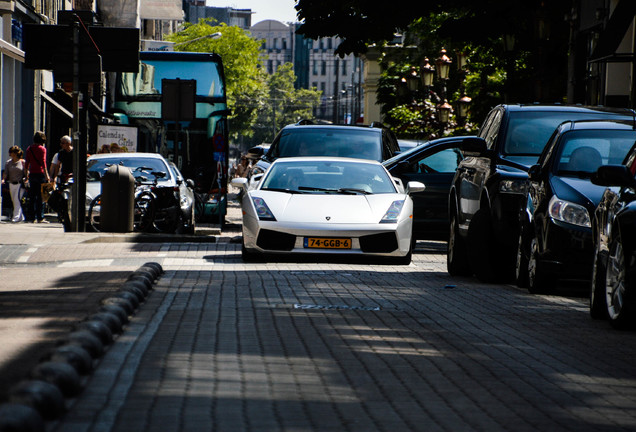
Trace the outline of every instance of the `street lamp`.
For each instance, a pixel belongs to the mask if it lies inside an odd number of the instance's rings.
[[[434,67],[429,63],[429,59],[425,57],[421,66],[420,69],[422,84],[427,88],[432,86],[435,72]]]
[[[176,43],[172,46],[174,47],[191,43],[204,39],[217,39],[221,37],[223,33],[219,32],[215,32],[215,33],[208,34],[197,38],[177,43]]]
[[[446,99],[444,99],[442,103],[437,106],[437,111],[439,123],[446,124],[448,123],[450,118],[450,114],[452,110],[452,106],[450,105]]]
[[[468,114],[468,110],[472,99],[469,97],[464,93],[462,93],[462,97],[457,101],[458,109],[458,117],[462,119],[462,120],[466,118]]]
[[[406,82],[408,86],[409,91],[414,92],[418,90],[418,87],[420,78],[417,73],[417,70],[415,66],[412,66],[409,72],[406,77]]]
[[[446,53],[447,53],[446,49],[442,48],[440,52],[440,57],[436,61],[437,70],[438,78],[443,80],[447,80],[449,78],[450,66],[452,62]]]

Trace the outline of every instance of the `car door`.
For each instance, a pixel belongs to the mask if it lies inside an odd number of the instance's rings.
[[[451,184],[458,164],[463,159],[463,155],[458,146],[458,142],[450,142],[423,148],[418,152],[412,155],[405,161],[401,165],[400,173],[397,175],[405,185],[410,181],[417,181],[426,185],[425,190],[411,195],[413,200],[414,208],[414,232],[416,237],[431,239],[446,239],[449,225],[448,208],[448,196]]]
[[[490,173],[492,161],[489,157],[479,156],[471,156],[464,159],[458,167],[456,185],[458,192],[458,221],[460,226],[467,227],[472,217],[480,208],[480,203],[482,191],[484,184]],[[504,115],[503,109],[497,108],[490,112],[484,124],[480,130],[479,136],[485,140],[489,149],[493,149],[496,143],[501,128]]]

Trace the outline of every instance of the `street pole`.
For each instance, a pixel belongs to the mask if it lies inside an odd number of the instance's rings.
[[[80,232],[80,227],[78,215],[79,193],[78,186],[82,179],[79,175],[81,156],[79,153],[82,146],[80,140],[79,92],[79,69],[80,65],[79,60],[79,23],[75,20],[72,27],[73,51],[72,57],[73,61],[72,69],[73,73],[72,90],[72,102],[73,124],[72,130],[73,142],[75,149],[73,153],[73,165],[74,179],[71,191],[71,232]],[[82,226],[82,232],[84,227]]]

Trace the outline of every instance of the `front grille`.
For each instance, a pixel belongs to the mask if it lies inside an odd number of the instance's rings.
[[[294,247],[296,239],[295,235],[269,230],[261,229],[259,232],[257,240],[257,246],[265,250],[287,251],[291,251]]]
[[[376,253],[388,253],[398,249],[398,244],[395,232],[387,232],[383,233],[370,235],[360,237],[360,247],[363,252]]]

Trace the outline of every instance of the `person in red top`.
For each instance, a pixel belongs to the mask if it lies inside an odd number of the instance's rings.
[[[32,208],[27,215],[27,221],[34,222],[34,218],[39,223],[48,223],[44,218],[43,205],[41,193],[41,185],[46,182],[49,182],[49,175],[46,160],[46,136],[43,132],[39,131],[34,134],[33,143],[27,148],[25,156],[25,170],[29,185],[29,195]]]

